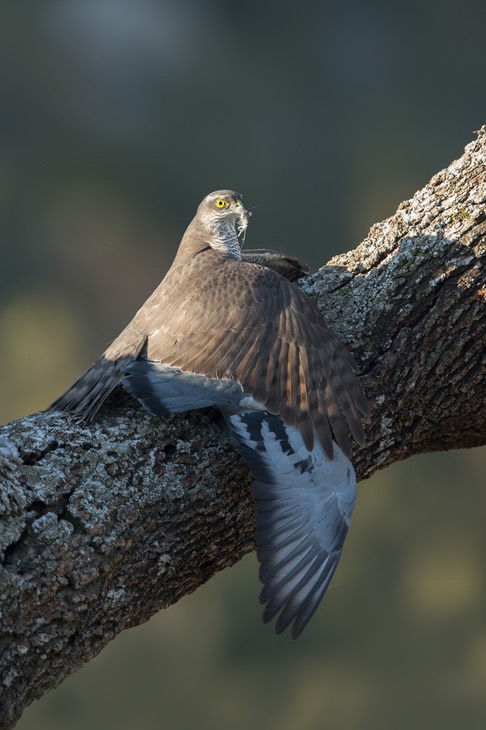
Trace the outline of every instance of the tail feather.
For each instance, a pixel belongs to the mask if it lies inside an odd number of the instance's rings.
[[[105,400],[119,383],[123,375],[123,366],[129,362],[127,358],[111,361],[102,356],[85,371],[69,388],[45,410],[52,411],[66,411],[74,414],[83,420],[89,421],[94,417]]]
[[[138,357],[146,342],[146,336],[143,332],[143,328],[134,327],[133,320],[129,324],[107,349],[103,355],[97,360],[58,398],[45,410],[50,411],[66,411],[72,413],[81,420],[86,421],[92,420],[108,396],[120,382],[124,374],[124,370],[127,365]]]

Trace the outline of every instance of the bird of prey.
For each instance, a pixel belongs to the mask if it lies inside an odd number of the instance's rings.
[[[355,503],[356,479],[350,459],[351,445],[348,429],[360,445],[364,440],[361,417],[368,414],[368,404],[354,373],[356,366],[353,357],[325,323],[317,308],[295,285],[271,268],[252,262],[252,253],[242,257],[239,235],[246,229],[249,218],[239,193],[221,189],[204,197],[183,237],[174,261],[162,282],[106,351],[67,391],[50,406],[50,410],[65,410],[89,421],[112,390],[120,383],[151,412],[159,416],[212,406],[223,411],[232,440],[248,464],[254,478],[253,492],[256,510],[256,538],[265,622],[277,616],[277,634],[291,625],[292,637],[298,636],[316,610],[337,567]],[[300,273],[298,259],[287,259],[296,277]]]

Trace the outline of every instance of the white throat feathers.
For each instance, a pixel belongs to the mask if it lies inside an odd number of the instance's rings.
[[[217,223],[212,227],[211,238],[208,242],[211,247],[217,250],[227,254],[241,261],[241,247],[234,219],[228,218],[224,218],[215,222]]]

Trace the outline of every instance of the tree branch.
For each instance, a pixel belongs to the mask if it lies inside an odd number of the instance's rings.
[[[0,646],[0,727],[11,727],[28,704],[98,653],[120,630],[143,622],[160,609],[171,604],[253,549],[253,516],[249,470],[224,439],[221,416],[212,411],[190,413],[159,420],[145,413],[122,390],[115,392],[94,424],[83,426],[64,413],[37,413],[0,429],[0,552],[3,557],[0,572],[1,617]],[[389,220],[374,226],[365,241],[356,250],[336,258],[302,284],[338,335],[348,344],[360,363],[363,385],[374,413],[367,426],[367,447],[355,451],[355,466],[360,479],[395,461],[420,452],[486,444],[484,376],[486,276],[486,131],[484,127],[461,158],[436,176]]]

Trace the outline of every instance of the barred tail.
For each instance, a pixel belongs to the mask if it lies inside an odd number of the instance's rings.
[[[46,410],[51,411],[69,411],[83,420],[90,420],[94,417],[104,401],[120,381],[123,371],[120,366],[120,361],[107,361],[103,355],[75,381],[73,385],[51,404]]]
[[[70,412],[82,420],[91,420],[96,414],[105,400],[120,382],[124,374],[125,367],[131,362],[136,359],[142,349],[146,339],[144,335],[137,332],[129,325],[97,361],[93,363],[73,384],[70,388],[51,404],[46,410],[51,411],[60,410]]]

